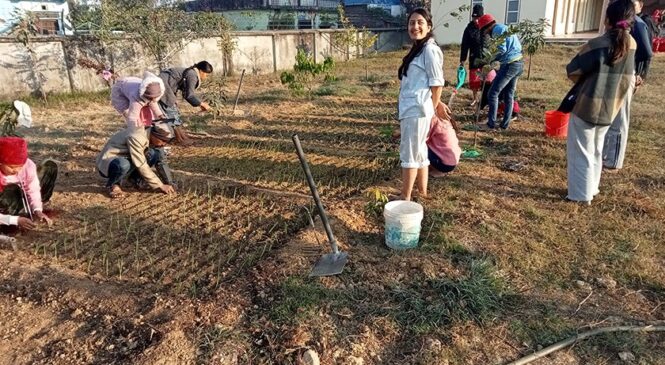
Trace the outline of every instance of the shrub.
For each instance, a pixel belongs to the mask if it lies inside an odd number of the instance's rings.
[[[296,62],[292,71],[284,71],[280,76],[281,84],[288,84],[289,89],[298,94],[304,92],[311,97],[312,91],[315,85],[323,80],[332,80],[335,78],[331,74],[334,67],[334,60],[330,57],[326,57],[323,63],[316,63],[313,57],[304,50],[299,49],[296,58]]]

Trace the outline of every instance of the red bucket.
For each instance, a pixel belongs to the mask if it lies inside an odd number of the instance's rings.
[[[653,39],[652,44],[652,48],[653,52],[661,52],[665,51],[665,38],[663,38],[657,37]]]
[[[553,110],[551,111],[545,111],[545,134],[550,137],[564,139],[567,137],[567,132],[570,113],[563,113],[559,111]]]

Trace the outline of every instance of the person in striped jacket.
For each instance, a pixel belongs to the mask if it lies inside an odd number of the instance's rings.
[[[635,9],[632,0],[617,0],[609,5],[606,11],[606,33],[589,41],[570,62],[566,68],[568,78],[581,85],[569,120],[567,147],[568,200],[590,204],[594,196],[598,194],[603,162],[603,147],[608,129],[624,103],[635,82],[635,55],[637,44],[630,34],[631,25],[635,17]]]

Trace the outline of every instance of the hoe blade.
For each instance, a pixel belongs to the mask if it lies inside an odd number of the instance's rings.
[[[341,274],[348,260],[348,253],[344,252],[340,252],[338,253],[331,253],[323,255],[317,262],[312,269],[309,276],[331,276]]]

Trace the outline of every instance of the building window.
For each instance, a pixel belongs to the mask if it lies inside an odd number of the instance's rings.
[[[39,32],[39,34],[46,35],[51,35],[56,34],[59,30],[59,24],[58,20],[52,19],[39,19],[35,25]]]
[[[514,24],[519,22],[519,15],[520,1],[518,0],[507,0],[506,23],[507,24]]]

